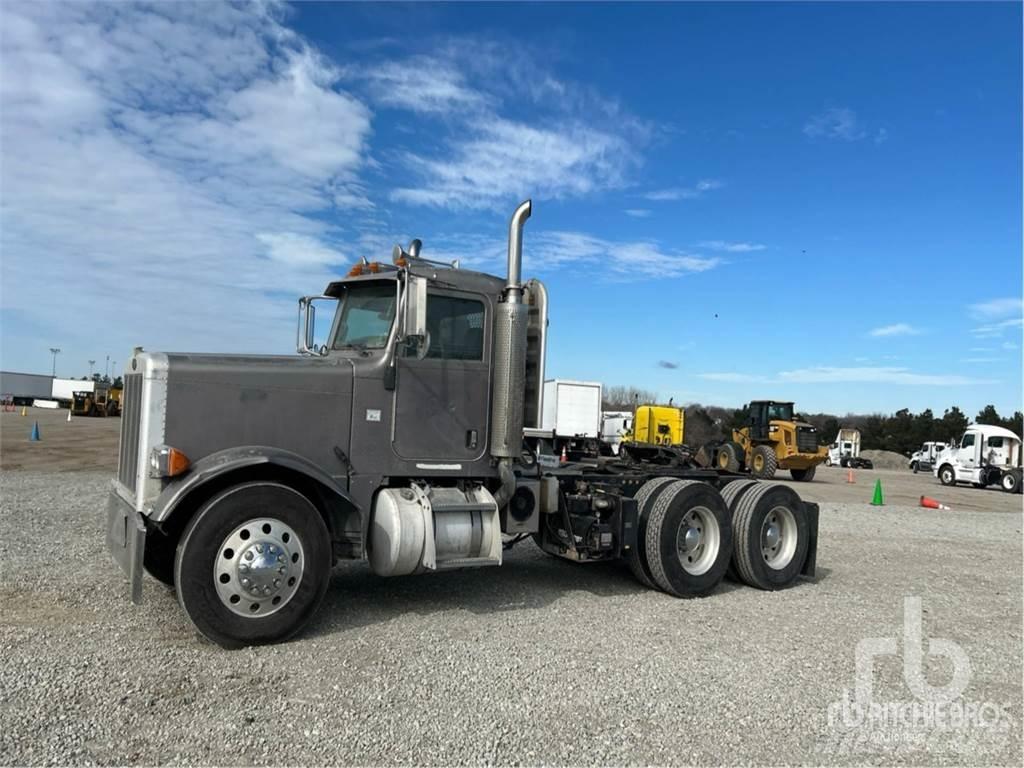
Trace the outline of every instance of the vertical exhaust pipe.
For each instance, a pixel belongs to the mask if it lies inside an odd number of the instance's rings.
[[[522,242],[523,228],[526,220],[530,218],[532,211],[532,201],[528,199],[519,205],[511,217],[509,227],[507,280],[506,287],[504,291],[505,301],[514,304],[521,301],[523,291],[521,283],[522,253]]]
[[[490,453],[493,457],[501,459],[504,466],[521,453],[524,425],[526,356],[529,307],[522,303],[523,291],[521,281],[523,225],[532,212],[531,200],[526,200],[517,207],[510,220],[508,250],[508,272],[506,285],[502,292],[503,301],[496,306],[494,332],[494,380],[492,392]],[[510,488],[504,481],[499,500],[510,498],[515,483]]]

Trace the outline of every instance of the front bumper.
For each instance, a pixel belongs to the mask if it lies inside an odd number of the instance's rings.
[[[138,604],[142,602],[143,559],[146,531],[142,516],[126,501],[117,492],[113,486],[108,497],[107,510],[106,544],[108,550],[128,577],[130,586],[130,595],[132,602]]]

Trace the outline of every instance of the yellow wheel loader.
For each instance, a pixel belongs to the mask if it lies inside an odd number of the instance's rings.
[[[713,467],[734,472],[748,472],[760,479],[771,479],[778,469],[789,470],[795,481],[811,481],[818,465],[825,462],[828,456],[828,449],[824,446],[819,447],[817,429],[810,424],[795,420],[793,402],[753,401],[750,405],[750,425],[732,431],[732,440],[709,445],[705,450]]]

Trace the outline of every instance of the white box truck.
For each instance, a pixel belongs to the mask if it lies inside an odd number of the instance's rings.
[[[602,415],[601,428],[601,445],[602,453],[609,453],[613,455],[618,455],[621,442],[625,433],[631,431],[634,413],[630,411],[604,411]]]
[[[598,382],[589,382],[559,379],[544,381],[544,386],[541,429],[551,435],[551,450],[555,455],[573,460],[586,456],[598,455],[601,427],[602,385]]]
[[[978,489],[991,485],[999,485],[1005,492],[1021,493],[1021,438],[1010,430],[998,426],[974,424],[969,426],[962,437],[944,450],[936,457],[933,472],[943,485],[950,486],[960,483],[969,483]]]

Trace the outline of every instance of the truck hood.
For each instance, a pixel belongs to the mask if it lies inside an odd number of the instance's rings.
[[[182,451],[194,462],[220,450],[241,446],[269,446],[290,451],[309,459],[333,475],[344,476],[344,466],[337,457],[336,448],[349,453],[353,383],[353,362],[344,358],[309,358],[294,356],[209,355],[168,353],[164,434],[166,444]]]

